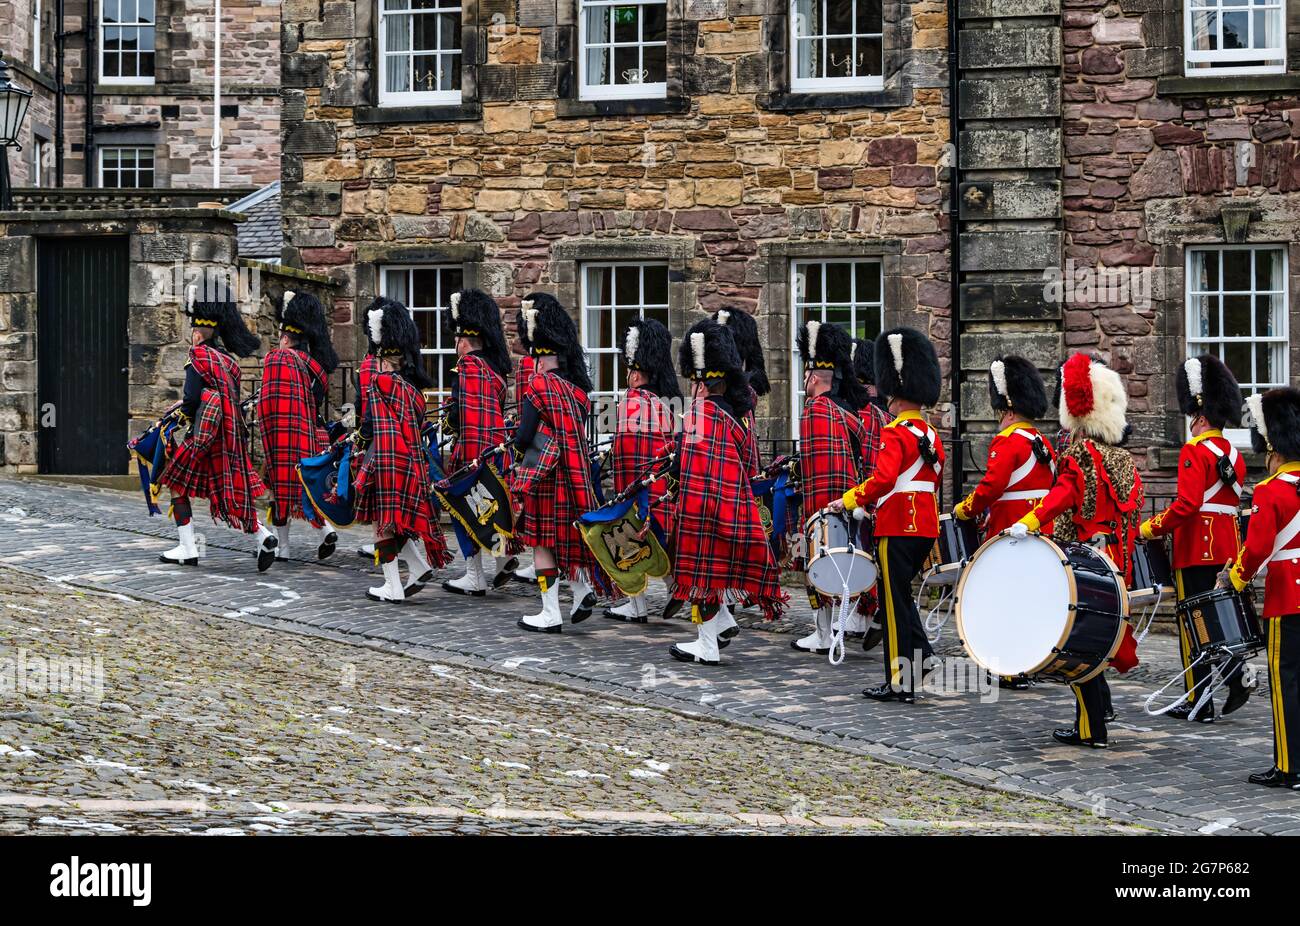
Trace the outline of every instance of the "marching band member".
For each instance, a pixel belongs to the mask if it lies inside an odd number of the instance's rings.
[[[519,459],[512,473],[512,492],[522,503],[522,513],[516,527],[520,542],[532,547],[543,609],[516,622],[522,630],[557,634],[563,630],[558,597],[560,576],[567,578],[573,592],[570,621],[577,624],[591,615],[597,599],[593,586],[605,587],[602,571],[574,524],[579,515],[599,507],[591,477],[590,456],[586,432],[592,388],[575,326],[567,311],[548,293],[534,293],[522,300],[518,330],[533,359],[533,370],[524,386],[514,448]]]
[[[614,491],[620,494],[646,473],[653,463],[668,454],[675,446],[675,420],[668,402],[680,400],[681,394],[672,362],[670,333],[663,324],[652,319],[639,319],[630,324],[624,337],[624,353],[627,369],[627,389],[619,408],[617,428],[610,451],[609,459]],[[643,592],[604,612],[607,618],[645,624],[649,614]],[[671,504],[664,496],[667,491],[667,478],[651,483],[652,513],[665,534],[671,534]]]
[[[432,570],[430,562],[441,568],[451,558],[434,512],[421,432],[426,410],[423,390],[432,384],[420,366],[420,336],[409,311],[397,301],[377,298],[366,311],[366,326],[370,339],[377,347],[377,368],[365,390],[359,438],[366,450],[353,484],[357,521],[374,525],[377,563],[382,567],[384,583],[367,591],[368,599],[399,604],[422,588]],[[409,565],[410,581],[402,583],[398,556]]]
[[[308,522],[316,531],[316,555],[321,561],[334,553],[338,538],[337,532],[303,501],[303,489],[295,466],[304,458],[321,453],[328,447],[329,439],[321,420],[321,408],[327,395],[328,378],[340,363],[333,347],[323,307],[314,296],[286,291],[278,309],[281,335],[278,347],[268,352],[263,361],[263,374],[256,407],[257,417],[273,501],[268,515],[277,536],[276,560],[288,559],[291,517]]]
[[[265,491],[249,457],[247,429],[242,416],[240,398],[240,368],[236,358],[250,356],[259,346],[258,338],[248,330],[229,291],[207,292],[214,284],[204,282],[204,298],[196,302],[194,286],[187,293],[187,311],[192,323],[191,342],[180,413],[191,426],[157,480],[172,492],[172,515],[177,525],[179,545],[159,556],[163,563],[196,565],[200,555],[192,521],[192,497],[208,498],[213,518],[236,529],[256,536],[258,572],[268,570],[275,560],[276,536],[258,521],[254,500]]]
[[[1127,395],[1120,375],[1086,353],[1075,353],[1061,368],[1060,422],[1071,433],[1067,446],[1058,449],[1059,469],[1056,484],[1040,502],[1010,528],[1012,536],[1021,537],[1054,521],[1053,536],[1059,541],[1104,542],[1105,551],[1126,578],[1131,578],[1131,563],[1143,496],[1142,484],[1132,455],[1118,446],[1126,434]],[[1075,727],[1055,729],[1052,736],[1063,744],[1104,748],[1107,744],[1106,724],[1112,713],[1109,686],[1103,672],[1082,685],[1072,685],[1077,704]]]
[[[1173,558],[1175,592],[1179,600],[1214,589],[1219,571],[1236,557],[1239,540],[1236,514],[1244,486],[1246,463],[1222,432],[1223,427],[1241,427],[1242,394],[1234,376],[1217,356],[1206,355],[1188,360],[1176,370],[1177,396],[1182,413],[1191,418],[1191,439],[1184,444],[1179,457],[1176,500],[1166,509],[1141,525],[1141,538],[1148,540],[1173,535]],[[1180,619],[1178,624],[1185,690],[1196,694],[1166,713],[1172,718],[1189,719],[1208,683],[1209,666],[1192,667],[1192,645],[1189,630]],[[1222,713],[1230,714],[1245,704],[1251,691],[1243,682],[1243,663],[1238,659],[1229,672],[1228,696]],[[1212,700],[1200,710],[1195,719],[1206,724],[1216,719]]]
[[[996,536],[1031,511],[1050,489],[1055,479],[1056,466],[1054,448],[1032,423],[1045,413],[1049,404],[1043,379],[1035,366],[1020,356],[1008,355],[992,361],[989,372],[989,392],[992,409],[999,414],[998,431],[990,443],[985,474],[974,490],[953,509],[953,517],[964,520],[982,517],[980,541]],[[1029,686],[1028,678],[1018,677],[1000,677],[999,686],[1013,690],[1026,690]],[[1043,533],[1050,533],[1051,527],[1047,524]]]
[[[518,367],[515,373],[513,387],[513,399],[516,409],[522,407],[524,389],[531,376],[533,368],[533,358],[530,356],[522,334],[516,326],[515,336],[510,339],[509,346],[512,355],[519,355]],[[530,562],[527,566],[519,565],[512,572],[512,579],[527,584],[536,584],[536,565]],[[511,553],[522,552],[522,544],[518,551],[512,549]]]
[[[1251,396],[1245,403],[1254,451],[1264,453],[1269,475],[1257,484],[1253,493],[1250,526],[1246,540],[1230,569],[1220,576],[1218,585],[1244,592],[1257,572],[1267,568],[1262,616],[1267,624],[1267,652],[1274,735],[1274,766],[1267,771],[1248,776],[1251,783],[1300,790],[1300,777],[1292,749],[1300,750],[1300,541],[1300,409],[1300,390],[1286,387]]]
[[[370,338],[367,329],[367,351],[358,365],[356,384],[357,389],[356,402],[356,421],[358,425],[365,420],[365,398],[369,385],[380,369],[378,346]],[[358,556],[373,563],[375,552],[375,543],[370,542],[360,545],[357,551]],[[379,297],[371,303],[370,309],[374,309],[390,301],[383,297]]]
[[[455,438],[451,452],[451,469],[468,465],[506,440],[504,412],[507,380],[511,367],[497,303],[487,294],[475,288],[454,293],[450,296],[450,317],[458,359],[455,367],[447,424]],[[466,574],[442,583],[443,590],[457,594],[482,597],[489,587],[498,589],[508,581],[517,562],[507,554],[498,557],[477,547],[457,524],[457,533],[463,544],[474,545],[474,552],[466,556]],[[505,472],[502,458],[496,460],[499,469]]]
[[[691,381],[693,401],[686,416],[673,471],[679,485],[674,515],[671,597],[689,604],[698,635],[694,642],[672,645],[670,654],[680,661],[719,665],[720,627],[717,615],[726,598],[746,596],[755,602],[769,619],[779,616],[787,601],[751,486],[754,434],[743,422],[752,402],[749,382],[732,336],[727,328],[708,318],[693,325],[679,348],[680,372]]]
[[[897,328],[882,333],[875,342],[874,362],[877,384],[895,418],[884,429],[875,471],[865,482],[848,490],[831,508],[852,511],[860,519],[872,508],[875,513],[875,533],[885,615],[885,683],[863,691],[864,696],[873,700],[915,703],[914,680],[933,653],[911,592],[912,581],[921,570],[939,532],[937,493],[946,456],[937,432],[921,414],[921,409],[938,401],[941,389],[940,366],[932,344],[921,332],[908,328]],[[917,663],[910,674],[902,670],[907,659]]]
[[[825,508],[863,480],[863,446],[870,437],[858,411],[867,403],[868,395],[855,374],[852,358],[852,340],[842,328],[828,323],[808,320],[798,331],[796,341],[804,372],[805,401],[800,420],[799,468],[804,519]],[[791,643],[792,649],[826,655],[832,646],[833,599],[824,598],[809,586],[808,597],[814,610],[815,626],[813,633]]]
[[[867,398],[857,412],[867,432],[862,447],[862,478],[869,479],[874,472],[881,443],[881,432],[892,420],[886,409],[887,403],[880,395],[876,386],[874,370],[874,343],[863,338],[854,338],[851,353],[855,375]],[[869,624],[879,614],[879,583],[862,594],[859,598],[857,607],[849,617],[847,633],[851,635],[863,635],[863,649],[871,649],[877,642],[867,632]]]

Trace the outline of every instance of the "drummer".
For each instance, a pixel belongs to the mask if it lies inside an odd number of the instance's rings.
[[[1034,364],[1019,356],[1007,355],[992,361],[989,370],[989,393],[991,406],[999,416],[999,433],[991,440],[985,474],[973,491],[954,508],[952,516],[963,521],[983,516],[981,541],[995,536],[1031,511],[1054,484],[1056,472],[1055,453],[1051,445],[1032,422],[1046,414],[1048,400],[1043,379]],[[1021,690],[1029,687],[1028,679],[1019,676],[1000,678],[1001,688]],[[1047,524],[1042,532],[1051,534],[1051,524]]]
[[[1208,354],[1187,360],[1176,373],[1177,397],[1182,413],[1191,418],[1190,437],[1181,450],[1178,464],[1177,497],[1169,507],[1141,525],[1141,537],[1147,541],[1173,535],[1174,590],[1179,601],[1212,590],[1222,566],[1235,558],[1239,541],[1236,517],[1245,478],[1246,462],[1222,432],[1224,427],[1241,427],[1242,394],[1235,378],[1219,358]],[[1207,687],[1211,668],[1204,664],[1193,669],[1192,637],[1189,629],[1179,620],[1180,650],[1188,699],[1167,712],[1166,716],[1188,720]],[[1247,702],[1251,689],[1243,682],[1243,662],[1237,659],[1229,671],[1228,694],[1222,713],[1231,714]],[[1216,719],[1213,701],[1207,701],[1193,719],[1208,724]]]
[[[868,395],[854,374],[852,356],[852,341],[846,330],[829,323],[808,320],[797,332],[797,345],[804,372],[805,401],[800,420],[800,470],[803,513],[807,518],[821,511],[865,478],[863,470],[863,449],[869,435],[857,410],[867,404]],[[809,585],[808,596],[814,611],[815,627],[812,633],[791,643],[792,648],[804,652],[827,654],[831,646],[833,601],[819,594]]]
[[[1217,584],[1244,592],[1257,572],[1267,566],[1263,615],[1267,624],[1267,652],[1274,727],[1274,766],[1267,771],[1250,775],[1249,782],[1266,786],[1300,789],[1300,674],[1300,445],[1300,389],[1280,388],[1247,399],[1247,411],[1253,448],[1264,453],[1269,475],[1258,483],[1253,494],[1251,529],[1243,546],[1230,569],[1221,575]]]
[[[1075,353],[1061,368],[1060,422],[1071,434],[1069,444],[1060,450],[1058,482],[1030,513],[1024,515],[1010,530],[1012,536],[1023,536],[1055,521],[1053,529],[1057,542],[1103,542],[1105,551],[1125,576],[1129,574],[1143,495],[1142,484],[1131,454],[1118,446],[1127,434],[1127,397],[1121,375],[1087,354]],[[1106,723],[1112,716],[1109,687],[1102,672],[1081,685],[1072,685],[1077,703],[1075,727],[1055,729],[1053,737],[1062,744],[1104,748],[1108,745]],[[1111,662],[1123,671],[1136,664],[1130,630],[1126,623],[1126,640]]]

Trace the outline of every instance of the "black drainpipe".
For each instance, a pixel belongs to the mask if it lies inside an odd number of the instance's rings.
[[[960,180],[958,83],[959,79],[958,53],[959,37],[958,4],[955,0],[948,0],[948,63],[949,119],[952,160],[950,166],[950,319],[950,383],[953,420],[951,431],[953,453],[949,455],[949,463],[953,468],[954,503],[962,496],[964,487],[964,455],[961,442],[962,430],[960,382],[961,378],[961,356],[959,314],[960,310],[960,251],[959,190]]]
[[[65,46],[68,35],[64,30],[65,24],[65,0],[58,0],[56,15],[56,104],[55,120],[56,174],[55,181],[57,187],[64,187],[64,154],[65,144],[64,111],[66,103],[66,93],[64,76],[65,68]]]
[[[97,26],[95,0],[87,0],[87,10],[84,24],[86,36],[86,52],[84,65],[85,77],[84,174],[84,187],[91,188],[97,186],[96,180],[94,140],[94,88],[98,68],[97,49]]]

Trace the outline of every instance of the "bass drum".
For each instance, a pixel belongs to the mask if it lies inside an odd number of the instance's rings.
[[[1081,684],[1102,673],[1122,642],[1130,604],[1124,580],[1109,557],[1082,543],[1058,544],[1045,536],[1034,534],[1019,539],[1003,534],[985,543],[974,555],[958,582],[955,605],[959,636],[972,659],[996,676],[1036,676],[1065,683]]]

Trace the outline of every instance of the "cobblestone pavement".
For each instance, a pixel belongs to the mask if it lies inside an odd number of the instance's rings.
[[[0,833],[181,833],[185,834],[332,833],[772,833],[1091,832],[1117,829],[1085,813],[1035,798],[971,786],[931,772],[900,768],[830,747],[464,666],[452,666],[279,631],[77,587],[0,567],[0,672],[7,672],[9,693],[0,695]]]
[[[1072,803],[1108,818],[1181,831],[1300,833],[1300,794],[1250,787],[1244,776],[1269,764],[1270,708],[1262,695],[1231,717],[1209,727],[1147,717],[1140,706],[1157,679],[1176,670],[1172,640],[1153,636],[1143,645],[1144,668],[1113,682],[1120,719],[1112,728],[1110,750],[1092,751],[1054,746],[1049,730],[1072,719],[1073,699],[1062,686],[1043,685],[984,704],[976,693],[934,695],[915,706],[867,703],[858,692],[881,677],[880,654],[851,647],[843,666],[790,651],[790,635],[809,621],[801,602],[786,621],[761,627],[751,619],[718,668],[684,666],[668,658],[667,646],[693,633],[683,621],[628,625],[594,618],[557,636],[526,635],[513,625],[519,615],[537,609],[535,595],[521,585],[479,601],[445,594],[434,586],[403,606],[379,605],[363,598],[373,570],[350,551],[365,535],[348,531],[338,554],[324,564],[296,557],[260,576],[254,570],[247,539],[199,518],[209,554],[197,570],[162,566],[155,556],[174,542],[169,521],[146,517],[138,495],[18,480],[0,480],[0,563],[83,586],[176,604],[219,616],[436,660],[455,673],[482,666],[519,678],[547,679],[594,693],[613,693],[639,704],[717,717],[921,769],[939,770],[969,781]],[[938,647],[942,653],[959,652],[950,630]]]

